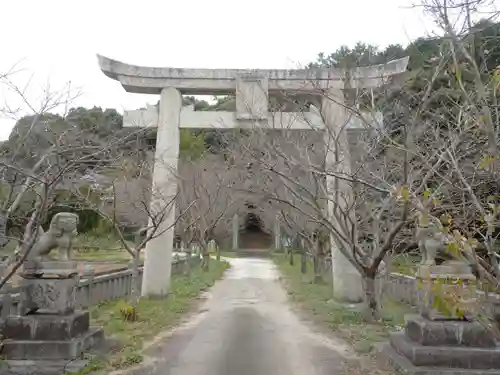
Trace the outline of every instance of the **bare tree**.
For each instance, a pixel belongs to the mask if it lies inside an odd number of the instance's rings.
[[[263,173],[281,184],[281,191],[271,189],[257,192],[282,205],[290,212],[300,215],[318,230],[325,229],[343,254],[362,275],[370,319],[379,317],[379,302],[377,297],[375,280],[384,259],[393,249],[398,238],[409,225],[411,218],[410,192],[419,194],[423,192],[436,164],[440,162],[439,156],[423,165],[410,165],[407,145],[410,137],[409,125],[404,125],[397,138],[375,122],[371,115],[359,110],[355,100],[363,100],[361,95],[348,104],[340,103],[347,113],[345,123],[327,127],[320,131],[311,126],[306,135],[293,130],[279,137],[269,137],[269,131],[254,131],[251,142],[247,142],[248,152]],[[317,96],[323,99],[315,102],[318,107],[319,102],[337,101],[319,90]],[[351,130],[347,126],[354,121],[364,124],[364,129]],[[320,104],[319,113],[324,115]],[[334,159],[326,160],[328,154]],[[285,217],[293,217],[289,212]],[[324,117],[322,122],[329,124]],[[306,228],[302,226],[302,231],[307,232]]]
[[[2,196],[1,216],[4,225],[0,234],[2,247],[10,243],[18,244],[17,249],[7,257],[4,267],[17,263],[0,281],[0,289],[13,276],[31,250],[40,232],[40,223],[45,220],[48,208],[53,204],[53,192],[72,175],[78,163],[74,160],[70,161],[67,156],[74,151],[67,147],[67,139],[70,129],[60,132],[55,136],[48,124],[47,113],[62,107],[64,111],[78,95],[69,85],[62,90],[51,90],[49,86],[44,88],[41,98],[33,100],[28,92],[29,83],[22,87],[14,83],[14,76],[20,72],[14,67],[0,76],[0,86],[17,102],[15,107],[6,102],[0,110],[0,115],[18,121],[16,128],[8,141],[3,143],[0,153],[0,169]],[[32,138],[42,138],[51,144],[40,154],[33,153],[29,148]],[[23,228],[19,233],[12,229],[16,217],[23,219]],[[32,208],[28,212],[27,205]]]
[[[426,10],[432,13],[444,28],[439,57],[432,59],[416,85],[414,76],[398,88],[389,87],[376,93],[376,99],[366,104],[361,93],[343,103],[318,88],[317,96],[323,99],[314,102],[327,125],[310,148],[300,139],[271,140],[265,132],[256,132],[256,139],[247,147],[262,170],[279,178],[288,194],[266,193],[271,199],[286,205],[327,229],[337,248],[363,276],[369,318],[377,318],[379,307],[375,280],[383,261],[395,248],[401,239],[412,237],[413,228],[434,222],[449,258],[467,258],[480,279],[487,281],[488,287],[498,291],[498,266],[496,244],[499,203],[494,189],[498,184],[498,131],[496,107],[498,84],[496,69],[488,68],[486,53],[474,41],[471,23],[472,13],[488,2],[431,1],[424,4]],[[324,104],[331,101],[345,108],[345,123],[330,125],[324,115]],[[360,104],[369,109],[379,109],[385,113],[383,126],[377,124],[369,114],[360,110]],[[366,125],[362,131],[348,129],[354,121]],[[331,160],[325,160],[329,150]],[[424,89],[414,90],[417,84]]]
[[[85,196],[79,190],[75,191],[85,204],[96,212],[113,228],[113,232],[132,259],[133,263],[132,271],[131,304],[135,310],[140,296],[140,288],[139,269],[141,262],[141,253],[149,241],[160,236],[167,231],[173,229],[186,212],[177,210],[174,222],[166,227],[160,224],[170,216],[171,210],[175,210],[175,204],[178,195],[171,197],[155,196],[156,192],[152,192],[148,179],[141,176],[133,177],[128,173],[124,173],[113,179],[108,185],[100,186],[87,190]],[[131,228],[127,226],[127,220],[124,216],[124,211],[133,212],[136,224],[140,224],[139,228],[134,228],[132,241],[127,240],[127,234],[131,234]],[[194,202],[192,202],[184,209],[188,210]],[[191,262],[189,256],[185,262]]]
[[[27,95],[25,90],[14,84],[11,76],[3,75],[3,84],[19,97],[25,108],[19,109],[6,105],[3,114],[20,116],[16,126],[8,141],[2,144],[2,152],[0,156],[0,166],[2,189],[2,205],[5,221],[9,223],[6,236],[10,241],[18,244],[18,250],[10,254],[7,260],[7,265],[14,264],[13,268],[0,280],[0,287],[6,283],[16,272],[26,259],[43,230],[41,226],[48,218],[55,208],[66,210],[77,210],[81,208],[100,209],[100,191],[87,180],[89,171],[96,174],[103,170],[113,170],[124,179],[128,178],[126,172],[117,168],[118,162],[134,160],[131,153],[137,149],[137,142],[142,139],[143,130],[133,132],[117,129],[104,139],[95,132],[90,131],[73,118],[76,111],[70,108],[70,103],[76,97],[71,91],[71,85],[66,87],[67,92],[53,92],[46,88],[40,106],[35,106]],[[155,215],[151,219],[154,227],[161,219],[162,212],[155,211]],[[143,248],[146,241],[157,233],[153,230],[138,247]],[[61,108],[63,114],[50,113]],[[68,200],[73,204],[68,207]],[[103,214],[104,210],[97,210]]]
[[[180,171],[180,205],[186,214],[179,220],[179,232],[184,243],[188,246],[193,242],[200,244],[202,251],[202,269],[207,270],[209,266],[209,259],[208,244],[211,239],[215,240],[217,227],[223,227],[223,231],[227,232],[232,215],[232,210],[236,201],[231,189],[236,174],[224,160],[221,155],[213,155],[207,154],[202,160],[184,162]]]
[[[419,5],[431,16],[441,30],[440,56],[432,62],[432,77],[427,84],[426,107],[418,114],[420,131],[413,141],[412,154],[421,161],[425,160],[431,147],[438,145],[445,152],[440,153],[440,163],[432,179],[432,185],[421,195],[412,194],[411,198],[427,218],[440,218],[439,234],[444,238],[447,251],[454,257],[468,260],[483,290],[500,292],[500,272],[498,264],[499,206],[498,194],[499,174],[499,135],[498,90],[500,82],[498,78],[498,64],[488,47],[498,42],[498,37],[481,37],[494,25],[491,21],[498,19],[498,13],[490,1],[428,0]],[[472,318],[479,319],[498,331],[492,322],[491,311],[480,310]],[[460,301],[443,297],[447,310],[454,310]]]

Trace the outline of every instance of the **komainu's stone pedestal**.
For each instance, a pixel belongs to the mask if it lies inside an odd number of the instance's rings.
[[[442,266],[425,266],[417,276],[421,275],[423,284],[420,291],[422,296],[421,315],[406,315],[404,331],[392,333],[389,342],[381,345],[381,351],[402,373],[414,375],[475,375],[500,374],[500,346],[490,331],[479,322],[467,321],[462,317],[474,316],[475,294],[472,275],[463,268],[459,273],[455,263]],[[436,296],[442,301],[448,300],[453,295],[453,302],[448,309],[450,314],[443,314],[435,305],[434,300]]]
[[[34,315],[9,317],[2,332],[5,338],[2,354],[5,358],[16,360],[73,360],[79,358],[82,353],[101,341],[104,337],[101,329],[90,328],[88,312],[73,312],[75,313],[54,320],[52,316]]]
[[[381,345],[381,351],[402,373],[414,375],[466,375],[500,374],[500,347],[491,333],[479,323],[460,321],[431,321],[419,315],[406,316],[405,331],[392,333],[389,342]]]
[[[5,360],[0,365],[0,374],[17,375],[59,375],[69,371],[73,372],[85,366],[86,362],[83,358],[83,353],[102,342],[104,338],[102,329],[90,327],[90,318],[88,312],[75,310],[76,302],[76,292],[78,277],[72,262],[47,262],[47,264],[28,265],[24,270],[22,283],[21,310],[23,315],[7,317],[2,328],[3,344],[2,355]]]
[[[12,291],[11,289],[11,285],[8,281],[0,290],[0,327],[4,321],[10,313],[11,305],[11,295]],[[7,264],[0,262],[0,280],[6,275],[7,269]],[[1,350],[1,343],[0,348]]]
[[[74,311],[76,302],[76,288],[78,284],[78,280],[75,276],[67,279],[56,279],[52,278],[48,279],[43,278],[22,280],[23,296],[21,303],[21,308],[24,313],[36,312],[46,314],[61,315],[70,314]]]
[[[467,316],[472,317],[476,315],[478,310],[478,302],[475,284],[476,278],[471,272],[470,267],[465,263],[458,261],[447,261],[440,265],[421,265],[417,271],[416,276],[418,284],[420,300],[420,311],[423,316],[430,320],[459,320]],[[436,301],[442,302],[436,305]],[[460,311],[460,317],[457,311]]]

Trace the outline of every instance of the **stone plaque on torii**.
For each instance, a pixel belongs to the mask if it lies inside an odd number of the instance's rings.
[[[179,128],[205,129],[248,128],[260,127],[281,130],[315,130],[327,128],[338,129],[347,123],[347,128],[360,128],[362,122],[350,119],[344,105],[344,89],[375,88],[386,84],[390,78],[405,73],[409,58],[394,60],[386,64],[355,68],[350,70],[329,68],[287,70],[233,69],[185,69],[161,67],[146,67],[127,64],[98,55],[99,66],[105,75],[119,82],[127,92],[160,95],[160,105],[124,113],[124,126],[157,127],[157,136],[152,189],[154,197],[159,196],[163,202],[169,202],[176,192],[177,184],[175,176],[179,153]],[[162,295],[167,293],[170,279],[174,230],[171,226],[175,221],[175,210],[173,207],[160,225],[170,229],[164,231],[160,228],[162,235],[149,241],[146,248],[142,291],[142,295]],[[336,298],[359,302],[363,297],[361,278],[359,274],[340,251],[336,250],[338,245],[332,244],[332,256]],[[269,96],[283,93],[317,96],[321,98],[321,110],[312,106],[309,112],[287,112],[269,113],[268,108]],[[236,94],[236,112],[222,111],[195,111],[193,106],[182,107],[182,94],[191,95],[215,95]],[[377,113],[373,122],[381,124],[381,114]],[[158,206],[159,200],[153,200],[152,207]],[[349,163],[341,167],[345,170],[350,168]],[[328,145],[329,155],[332,149],[330,140]],[[347,140],[340,140],[340,144],[347,144]],[[333,186],[332,181],[327,181],[327,186]]]

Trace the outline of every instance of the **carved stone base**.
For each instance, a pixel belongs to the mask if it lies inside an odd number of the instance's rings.
[[[403,374],[422,375],[453,374],[462,375],[469,374],[476,375],[500,373],[500,348],[499,343],[495,341],[493,334],[480,324],[475,322],[460,322],[451,320],[443,321],[432,321],[420,316],[410,315],[405,317],[405,330],[390,334],[389,342],[381,345],[381,351]]]
[[[405,333],[408,339],[424,346],[458,346],[488,348],[496,348],[495,338],[492,332],[488,330],[480,322],[452,321],[432,321],[424,318],[418,315],[407,315],[405,318]]]
[[[2,355],[10,360],[24,360],[28,359],[33,360],[73,360],[81,357],[84,352],[90,348],[99,345],[104,339],[104,334],[102,329],[98,328],[92,328],[87,332],[68,340],[53,341],[35,340],[14,340],[10,339],[4,340],[3,345]]]
[[[459,346],[425,346],[410,340],[401,332],[390,334],[390,344],[397,352],[405,357],[415,366],[429,366],[453,368],[474,369],[497,369],[500,373],[500,348],[483,348]]]
[[[81,370],[86,366],[88,362],[87,360],[78,359],[73,361],[63,360],[5,360],[0,362],[0,374],[5,375],[57,375],[78,373]]]
[[[78,274],[77,266],[77,262],[71,261],[46,261],[30,260],[25,262],[23,266],[23,270],[21,274],[22,277],[27,279],[38,278],[61,278],[59,279],[69,278],[73,277]]]
[[[405,357],[396,351],[391,345],[392,344],[385,342],[387,343],[380,343],[377,347],[379,354],[384,358],[400,373],[406,375],[499,375],[499,369],[471,369],[449,368],[430,366],[416,366],[413,364]]]
[[[24,279],[21,284],[22,288],[21,307],[22,314],[33,312],[45,313],[50,314],[65,315],[73,313],[76,305],[76,290],[78,279],[74,277],[66,279],[47,279],[43,278],[37,279]]]
[[[6,320],[1,332],[4,339],[25,340],[37,340],[54,341],[69,340],[88,331],[90,326],[90,317],[88,311],[76,311],[75,313],[63,316],[40,314],[35,314],[23,316],[9,316]]]

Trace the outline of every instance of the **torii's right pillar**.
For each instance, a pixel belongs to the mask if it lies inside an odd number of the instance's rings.
[[[356,220],[354,210],[348,208],[352,201],[352,190],[350,185],[344,180],[334,177],[334,173],[350,175],[351,163],[347,136],[346,125],[349,120],[349,115],[344,103],[344,94],[341,89],[330,88],[322,98],[321,109],[322,118],[325,123],[324,143],[326,147],[326,168],[327,174],[326,183],[328,198],[327,213],[330,223],[336,227],[339,232],[348,236],[351,228],[344,228],[346,221],[342,219],[347,213],[352,221]],[[348,250],[348,243],[339,240],[336,236],[330,235],[331,254],[332,258],[333,290],[335,298],[342,301],[354,303],[362,302],[364,297],[362,277],[360,273],[342,251]]]

